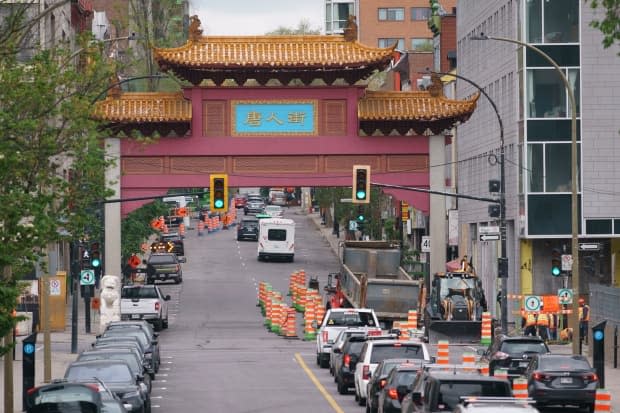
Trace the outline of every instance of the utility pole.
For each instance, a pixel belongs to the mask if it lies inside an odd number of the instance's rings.
[[[9,351],[4,356],[4,413],[14,413],[14,393],[13,370],[13,360]],[[9,281],[12,277],[12,266],[4,266],[3,272],[4,280]],[[13,333],[9,332],[4,338],[4,346],[7,348],[13,344]]]

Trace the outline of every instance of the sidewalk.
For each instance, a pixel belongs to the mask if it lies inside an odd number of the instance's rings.
[[[71,354],[71,335],[72,301],[70,296],[66,308],[66,322],[64,331],[56,332],[51,332],[51,379],[62,378],[68,364],[75,360],[78,354]],[[22,412],[22,393],[23,389],[22,376],[22,341],[26,336],[16,336],[15,359],[13,363],[13,378],[14,412]],[[98,318],[93,318],[91,324],[91,334],[85,333],[84,301],[80,298],[78,304],[78,322],[77,347],[78,353],[90,347],[99,329]],[[35,356],[35,382],[37,386],[43,384],[44,368],[44,337],[41,331],[37,336],[37,342]],[[4,358],[0,362],[0,411],[4,406]],[[13,357],[10,352],[7,357]]]
[[[605,388],[610,391],[612,398],[612,411],[620,412],[620,368],[614,370],[613,363],[613,354],[605,353]],[[318,212],[307,214],[312,220],[317,228],[322,234],[325,239],[330,245],[335,254],[338,255],[339,251],[338,244],[345,239],[337,239],[331,227],[321,224],[321,218]],[[572,349],[570,345],[552,345],[550,350],[554,353],[567,354],[572,354]],[[583,355],[587,357],[592,364],[592,359],[589,354],[589,347],[583,346]]]

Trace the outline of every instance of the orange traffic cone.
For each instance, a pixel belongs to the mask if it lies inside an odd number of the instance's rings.
[[[282,333],[283,337],[291,339],[297,339],[298,337],[296,331],[296,310],[287,306],[285,310],[286,312],[286,318],[284,323],[284,327]]]
[[[442,340],[438,341],[437,353],[436,362],[438,364],[449,364],[449,342],[446,340]]]

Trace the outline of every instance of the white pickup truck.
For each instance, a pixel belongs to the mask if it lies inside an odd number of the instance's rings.
[[[366,327],[370,330],[380,331],[380,326],[376,315],[373,309],[365,308],[334,308],[327,311],[319,328],[316,338],[316,359],[317,363],[321,368],[325,368],[329,367],[330,355],[333,344],[340,331],[353,327],[357,328]]]
[[[121,294],[121,320],[145,320],[153,324],[155,331],[159,331],[163,328],[168,328],[168,302],[170,298],[169,294],[164,296],[159,287],[154,285],[128,285],[122,287]]]

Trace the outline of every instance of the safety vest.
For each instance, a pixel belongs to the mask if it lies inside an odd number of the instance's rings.
[[[539,315],[536,323],[540,326],[543,326],[548,327],[549,325],[549,318],[547,314],[543,313],[539,314]]]
[[[549,320],[549,327],[554,330],[557,329],[557,324],[558,318],[557,314],[550,313],[548,314]]]
[[[534,313],[528,313],[526,319],[526,325],[527,327],[536,325],[536,317]]]
[[[582,321],[589,321],[590,319],[590,308],[587,304],[582,307],[580,306],[578,310],[579,314],[579,320]],[[584,310],[585,308],[585,312]]]

